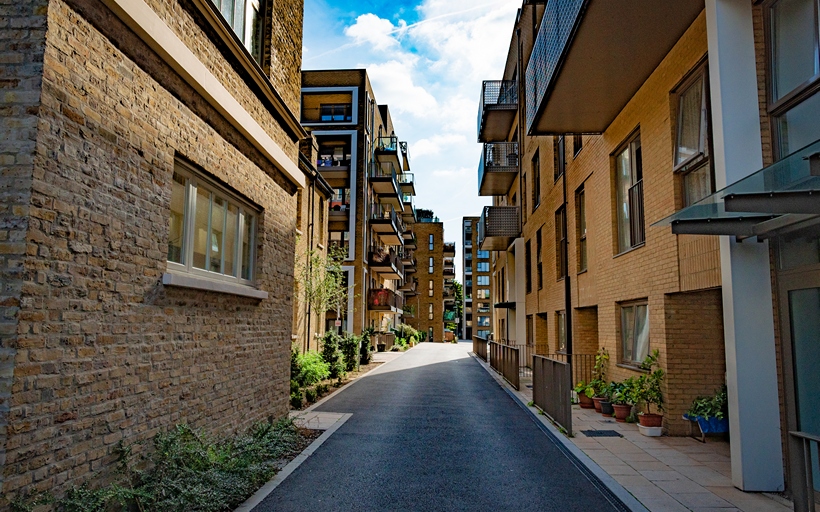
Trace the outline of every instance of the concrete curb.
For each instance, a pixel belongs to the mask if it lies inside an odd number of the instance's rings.
[[[236,508],[234,512],[250,512],[258,505],[272,492],[331,436],[339,428],[353,415],[348,413],[342,416],[332,427],[327,430],[281,470],[269,481],[242,504]]]
[[[522,408],[528,412],[533,420],[542,427],[542,431],[549,434],[559,444],[601,482],[614,495],[627,507],[633,512],[650,512],[647,508],[579,448],[563,434],[543,415],[537,413],[538,409],[527,405],[522,394],[514,389],[484,361],[471,352],[471,357],[483,367],[493,378]]]

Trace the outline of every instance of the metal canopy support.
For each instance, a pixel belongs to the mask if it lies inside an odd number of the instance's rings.
[[[758,234],[754,227],[761,223],[772,219],[778,216],[774,215],[772,216],[754,216],[739,218],[677,220],[672,222],[672,232],[677,235],[686,234],[719,235],[732,235],[742,237],[750,237]]]
[[[792,191],[736,194],[729,194],[724,197],[725,211],[730,212],[764,212],[780,214],[820,214],[820,191],[810,190]]]

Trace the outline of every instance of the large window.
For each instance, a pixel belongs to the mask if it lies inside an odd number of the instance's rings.
[[[682,174],[684,206],[689,206],[712,193],[714,180],[709,154],[709,124],[710,118],[708,104],[708,78],[705,66],[702,66],[676,90],[677,108],[677,116],[674,163],[676,172]]]
[[[434,319],[433,304],[431,303],[429,304],[428,305],[428,320],[432,320]]]
[[[488,289],[477,289],[476,294],[476,299],[489,299],[490,297],[490,290]]]
[[[490,325],[490,317],[488,316],[478,316],[477,319],[477,325],[480,327],[489,327]]]
[[[577,193],[576,200],[576,206],[578,233],[578,272],[586,271],[588,267],[587,244],[587,229],[586,216],[585,195],[585,191],[582,185]]]
[[[489,272],[489,262],[478,262],[476,268],[477,266],[477,272]]]
[[[262,18],[260,14],[260,0],[212,0],[219,11],[253,57],[261,64],[262,42]]]
[[[257,212],[245,203],[185,166],[178,164],[173,175],[169,221],[168,270],[197,274],[208,277],[241,282],[249,284],[253,281],[253,268],[255,264],[255,241]]]
[[[649,353],[649,331],[648,306],[646,301],[620,305],[621,321],[621,339],[622,343],[621,360],[624,364],[640,365]]]
[[[635,135],[616,156],[615,160],[617,203],[616,203],[618,227],[618,253],[623,252],[644,243],[645,236],[644,231],[642,169],[642,159],[640,135]]]
[[[329,233],[330,245],[345,249],[344,250],[343,253],[347,254],[349,247],[349,231],[330,231]]]
[[[434,272],[434,259],[433,257],[429,257],[428,268],[428,273],[431,274]]]
[[[428,280],[428,295],[429,297],[433,297],[434,293],[434,285],[433,280]]]
[[[565,153],[565,140],[564,136],[560,136],[553,139],[554,159],[554,181],[557,181],[564,173],[566,164]]]
[[[583,146],[583,138],[581,134],[573,134],[573,158],[577,157],[581,150]]]
[[[532,175],[532,208],[534,212],[540,204],[540,161],[539,150],[536,151],[531,163]]]
[[[428,241],[428,248],[429,250],[433,250],[434,248],[434,236],[433,234],[429,234]]]
[[[477,259],[489,259],[489,251],[482,250],[478,250],[476,254]]]
[[[566,236],[565,207],[563,206],[555,212],[555,236],[556,258],[556,268],[557,278],[560,279],[567,276],[567,251]]]
[[[477,285],[480,286],[489,286],[490,284],[489,280],[489,276],[484,275],[486,276],[477,276]]]
[[[818,0],[778,0],[770,3],[767,12],[770,68],[772,75],[770,82],[769,111],[774,120],[778,159],[820,139],[820,96],[820,26],[818,22]]]
[[[543,272],[542,249],[542,233],[540,227],[536,233],[536,259],[537,281],[538,288],[539,290],[543,288]]]
[[[566,353],[567,348],[566,329],[566,311],[557,311],[556,314],[556,326],[557,348],[557,352],[562,353]]]

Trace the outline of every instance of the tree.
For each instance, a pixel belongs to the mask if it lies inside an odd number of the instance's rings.
[[[453,284],[455,300],[456,312],[456,317],[459,319],[463,318],[463,289],[462,285],[459,281],[454,279]],[[459,339],[463,338],[462,337],[464,326],[459,320],[458,324],[458,330],[457,334]]]

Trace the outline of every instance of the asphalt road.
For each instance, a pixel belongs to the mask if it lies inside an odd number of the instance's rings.
[[[352,417],[255,508],[254,512],[278,511],[498,511],[603,511],[618,510],[581,470],[483,368],[468,353],[468,344],[421,344],[352,385],[317,408],[322,411],[352,413]]]

